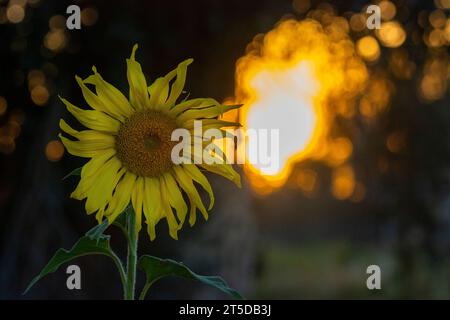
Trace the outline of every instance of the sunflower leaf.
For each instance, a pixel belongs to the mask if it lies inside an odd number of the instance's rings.
[[[64,176],[62,180],[64,180],[72,176],[80,176],[81,174],[82,167],[78,167],[80,168],[77,168],[72,171],[65,176]]]
[[[162,259],[154,256],[144,255],[140,257],[138,264],[140,268],[146,273],[146,283],[140,298],[144,299],[147,291],[153,283],[162,278],[169,276],[174,276],[192,280],[196,280],[208,285],[216,288],[236,299],[243,299],[243,297],[235,290],[229,287],[225,281],[220,276],[203,276],[195,273],[182,263],[169,259]]]
[[[103,223],[98,225],[87,232],[85,236],[81,237],[70,250],[67,250],[62,248],[58,249],[53,256],[37,276],[34,277],[26,289],[23,294],[25,294],[40,280],[47,275],[58,270],[61,265],[74,259],[82,256],[91,255],[104,255],[112,258],[119,270],[122,280],[124,276],[123,268],[120,260],[110,247],[109,236],[104,235],[103,232],[108,226],[108,222],[106,219]]]

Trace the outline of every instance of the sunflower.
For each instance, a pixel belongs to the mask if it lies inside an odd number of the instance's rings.
[[[155,227],[161,219],[166,219],[170,236],[175,239],[189,212],[188,220],[191,226],[196,222],[197,208],[206,220],[214,202],[213,190],[203,172],[208,171],[222,176],[234,182],[240,187],[240,175],[227,163],[201,164],[175,164],[171,159],[171,152],[176,142],[171,141],[171,133],[178,128],[184,128],[193,133],[193,122],[200,119],[205,127],[219,129],[240,124],[217,119],[221,114],[238,106],[224,106],[210,98],[186,99],[177,103],[183,93],[187,69],[193,60],[189,59],[182,62],[172,71],[163,77],[157,78],[149,87],[140,64],[135,60],[136,44],[127,60],[127,77],[129,85],[129,100],[118,89],[104,80],[95,67],[92,68],[93,74],[84,79],[76,76],[76,80],[87,103],[92,109],[81,109],[60,97],[67,109],[88,130],[78,131],[69,126],[62,118],[60,122],[60,130],[76,139],[72,140],[60,135],[60,139],[70,154],[91,159],[81,168],[81,179],[70,197],[80,200],[86,199],[85,206],[87,214],[95,214],[99,224],[105,216],[110,224],[131,204],[136,216],[137,232],[141,229],[142,215],[144,215],[150,240],[154,240],[156,235]],[[209,206],[207,211],[198,192],[195,183],[201,186],[209,195]],[[224,161],[224,156],[218,153],[214,155]]]

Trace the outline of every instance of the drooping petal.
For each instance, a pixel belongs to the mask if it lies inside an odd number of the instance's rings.
[[[176,101],[179,97],[184,87],[186,78],[187,68],[193,61],[193,59],[187,59],[179,64],[176,70],[177,74],[177,77],[173,84],[172,83],[170,94],[165,104],[165,106],[170,108],[175,105]]]
[[[127,76],[129,84],[130,92],[130,101],[132,106],[137,110],[141,110],[149,106],[149,98],[147,90],[147,83],[140,64],[135,60],[135,53],[138,47],[137,43],[133,48],[130,58],[126,60],[127,64]]]
[[[211,210],[214,204],[214,197],[212,189],[210,184],[206,177],[203,175],[195,164],[182,164],[183,168],[184,168],[186,173],[195,181],[201,185],[204,189],[204,190],[208,192],[210,199],[210,204],[208,210]]]
[[[220,175],[235,183],[240,189],[241,187],[241,178],[239,174],[234,170],[230,164],[212,164],[210,165],[203,163],[199,165],[206,170],[213,173]]]
[[[103,103],[99,97],[88,88],[87,87],[79,76],[75,76],[75,78],[82,91],[83,96],[89,106],[95,110],[104,112],[116,118],[109,110],[108,105]]]
[[[194,119],[190,119],[192,120],[187,120],[181,124],[182,126],[183,127],[189,130],[193,130],[194,128],[194,121],[201,121],[202,123],[202,130],[205,131],[209,129],[219,129],[223,127],[240,127],[241,125],[240,123],[236,122],[232,122],[215,119],[199,119],[201,120]]]
[[[74,137],[83,142],[89,143],[92,142],[98,142],[99,144],[103,144],[109,148],[113,147],[116,139],[112,135],[101,132],[94,130],[87,130],[79,131],[75,130],[68,125],[62,118],[59,124],[61,129],[68,134]]]
[[[114,119],[102,112],[95,110],[84,110],[77,107],[72,104],[65,99],[60,97],[61,101],[65,104],[67,109],[80,123],[89,128],[95,130],[113,134],[117,133],[120,127],[120,122]]]
[[[124,211],[130,202],[132,190],[133,190],[136,179],[136,175],[130,172],[126,172],[123,177],[119,182],[115,190],[112,198],[109,202],[108,208],[105,212],[105,216],[106,215],[110,224],[116,219],[118,215]],[[139,220],[139,224],[136,218],[136,223],[137,231],[139,231],[141,226]]]
[[[213,158],[214,162],[214,164],[218,164],[227,163],[227,157],[219,145],[215,145],[215,146],[212,151],[211,147],[211,143],[214,143],[213,139],[216,138],[212,135],[210,139],[206,138],[202,140],[202,147],[204,151],[208,150],[209,152],[209,156]],[[222,133],[222,137],[227,137],[228,132],[226,130],[220,129],[219,129]]]
[[[219,101],[218,103],[215,99],[209,98],[197,98],[195,99],[190,99],[182,102],[176,105],[172,108],[170,109],[169,114],[174,117],[178,116],[179,115],[183,112],[190,109],[199,109],[214,106],[220,106]]]
[[[127,98],[115,87],[109,83],[105,81],[97,71],[95,67],[92,68],[94,74],[85,79],[84,83],[95,85],[96,91],[98,98],[103,106],[106,107],[104,111],[122,122],[131,115],[134,111]]]
[[[131,197],[132,204],[136,217],[136,224],[138,228],[138,230],[140,230],[142,223],[142,216],[144,196],[144,178],[142,177],[138,177],[135,181],[134,186],[132,190]]]
[[[161,208],[163,216],[165,216],[168,224],[169,229],[169,233],[172,238],[176,240],[178,240],[178,236],[177,232],[181,227],[176,220],[176,219],[173,213],[169,200],[169,194],[167,189],[165,186],[164,178],[160,176],[161,198]]]
[[[198,109],[194,109],[188,110],[179,115],[177,119],[181,123],[189,120],[207,118],[213,118],[223,114],[231,110],[239,108],[242,105],[229,105],[225,106],[221,105]]]
[[[95,156],[100,154],[106,150],[108,150],[114,147],[114,143],[109,142],[111,141],[100,140],[78,141],[72,141],[59,134],[61,141],[70,154],[81,157],[91,158]]]
[[[148,227],[148,231],[151,240],[154,240],[156,236],[155,226],[159,221],[162,217],[162,207],[161,200],[160,187],[159,180],[155,178],[145,178],[144,199],[144,214],[146,218],[146,222]]]
[[[192,226],[195,222],[196,216],[196,208],[198,208],[206,220],[208,219],[208,213],[201,199],[199,194],[190,177],[184,170],[181,166],[174,166],[173,168],[174,176],[179,184],[187,195],[190,201],[191,208],[189,221]]]
[[[169,81],[173,78],[176,73],[173,71],[164,77],[161,77],[155,80],[152,84],[148,89],[150,96],[149,104],[150,108],[157,110],[161,110],[164,106],[168,96],[169,90]]]
[[[187,206],[182,194],[177,184],[175,179],[170,172],[163,175],[164,180],[164,184],[163,186],[166,190],[168,195],[168,199],[171,206],[176,209],[178,219],[181,225],[183,224],[187,213]]]
[[[98,210],[95,217],[96,217],[96,219],[99,224],[103,222],[102,221],[104,216],[105,209],[103,208],[102,208]]]

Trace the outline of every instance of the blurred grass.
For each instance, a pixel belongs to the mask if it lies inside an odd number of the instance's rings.
[[[334,241],[332,242],[311,243],[298,246],[291,246],[284,244],[271,244],[264,247],[260,257],[261,268],[255,291],[256,298],[261,299],[368,299],[425,298],[450,299],[450,263],[449,259],[439,261],[438,265],[419,252],[415,257],[413,272],[409,274],[405,274],[399,271],[396,255],[393,248],[352,243],[347,241]],[[370,264],[380,265],[381,271],[381,290],[368,290],[366,286],[367,275],[366,270]]]

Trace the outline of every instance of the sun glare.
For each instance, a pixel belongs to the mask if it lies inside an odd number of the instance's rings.
[[[330,165],[337,166],[344,163],[351,154],[352,146],[348,139],[330,134],[332,123],[336,116],[352,117],[356,109],[356,97],[366,88],[368,73],[365,64],[358,55],[353,42],[348,35],[349,27],[345,19],[334,17],[325,25],[310,19],[299,21],[291,19],[280,22],[275,28],[265,35],[257,35],[247,48],[246,55],[238,60],[236,67],[236,85],[234,101],[244,104],[240,111],[239,118],[245,129],[279,129],[279,168],[275,169],[248,162],[244,166],[245,171],[254,190],[261,194],[266,194],[285,184],[292,171],[295,164],[307,159],[326,159]],[[347,152],[338,155],[334,154],[337,149],[333,146],[345,140]]]
[[[318,84],[313,74],[312,66],[307,62],[303,61],[290,68],[270,70],[264,70],[257,74],[250,83],[255,92],[255,99],[250,105],[243,124],[246,128],[261,129],[278,129],[280,133],[279,158],[279,168],[275,169],[258,164],[254,164],[255,169],[259,170],[261,174],[277,178],[289,167],[291,161],[298,157],[299,152],[305,150],[311,141],[316,126],[317,120],[313,105],[313,97],[318,93]]]

